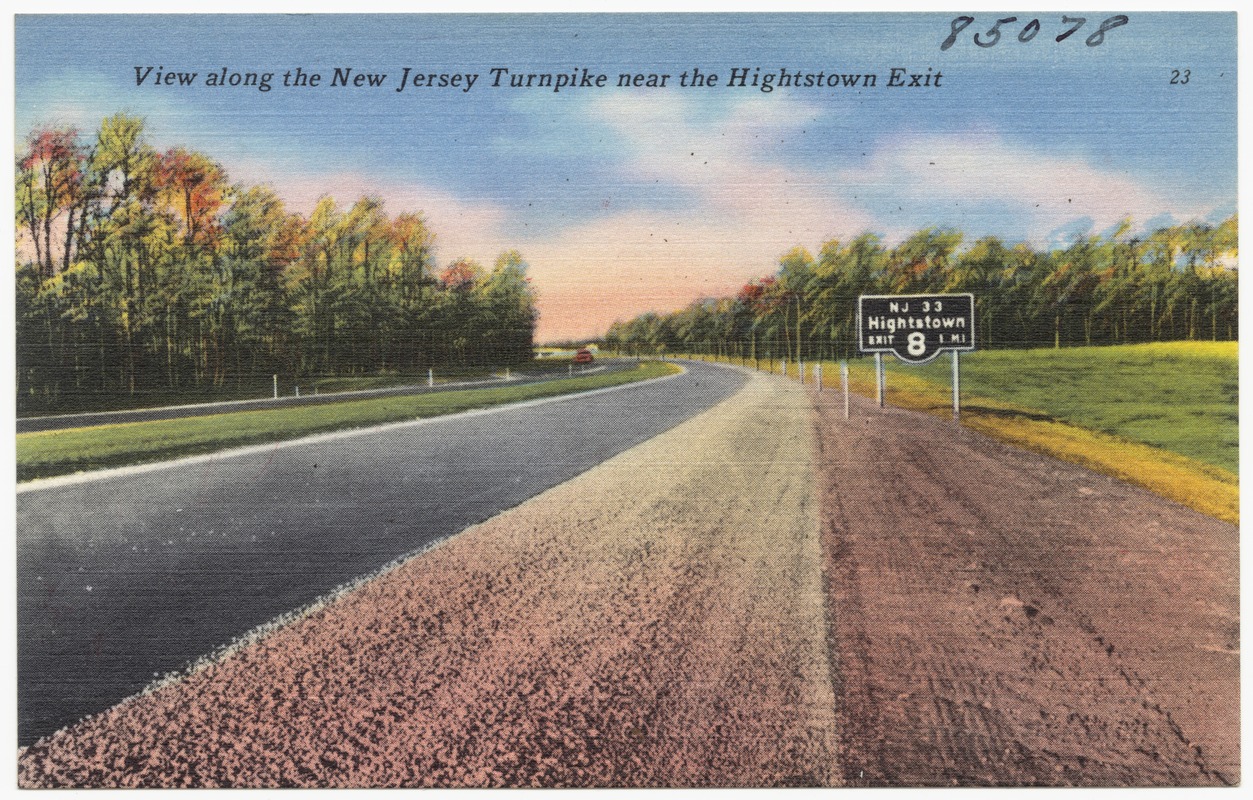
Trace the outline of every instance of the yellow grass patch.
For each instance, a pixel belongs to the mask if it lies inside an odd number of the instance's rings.
[[[961,424],[1001,441],[1065,461],[1129,482],[1208,515],[1237,525],[1239,521],[1239,478],[1226,470],[1157,448],[1052,419],[1042,419],[1043,413],[984,398],[964,396]],[[888,382],[887,402],[891,405],[941,416],[951,415],[951,390],[912,377],[894,373]],[[853,391],[873,397],[875,393],[873,365],[850,367],[850,381]],[[833,381],[828,372],[834,373],[834,386],[839,387],[838,365],[824,366],[824,387]]]

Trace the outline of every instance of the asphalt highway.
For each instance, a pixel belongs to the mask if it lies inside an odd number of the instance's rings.
[[[19,744],[24,745],[134,694],[158,676],[179,668],[265,622],[307,604],[344,583],[486,519],[672,427],[735,393],[746,381],[742,372],[694,362],[685,375],[492,412],[443,418],[325,441],[275,446],[203,462],[19,492],[17,499],[18,685]]]

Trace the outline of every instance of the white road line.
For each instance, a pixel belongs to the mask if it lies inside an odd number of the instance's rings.
[[[16,484],[18,495],[114,478],[127,477],[175,467],[270,452],[275,450],[317,444],[437,422],[488,415],[516,409],[534,407],[550,403],[602,394],[679,377],[688,370],[677,364],[681,371],[675,374],[603,388],[495,406],[450,414],[319,434],[293,439],[239,447],[220,451],[168,460],[38,479]]]

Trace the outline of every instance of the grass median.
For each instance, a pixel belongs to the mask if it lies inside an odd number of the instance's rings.
[[[210,416],[128,423],[22,434],[16,437],[17,481],[157,461],[251,444],[288,440],[318,433],[456,413],[476,409],[609,387],[677,373],[675,365],[657,362],[644,362],[635,369],[534,383],[359,400],[290,408],[227,413]]]

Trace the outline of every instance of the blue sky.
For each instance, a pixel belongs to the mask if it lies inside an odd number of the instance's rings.
[[[194,147],[223,162],[236,182],[271,184],[299,211],[329,193],[346,206],[365,193],[382,195],[389,211],[424,210],[439,235],[441,263],[465,255],[489,263],[505,247],[522,250],[541,296],[541,337],[586,335],[643,310],[669,311],[699,296],[730,291],[749,278],[772,273],[783,251],[873,230],[892,242],[920,228],[938,225],[1040,245],[1064,243],[1081,233],[1105,231],[1129,215],[1141,226],[1224,217],[1236,210],[1236,15],[1134,13],[1097,48],[1083,43],[1106,15],[1096,14],[1065,43],[1060,11],[1039,14],[1041,32],[1025,45],[1015,37],[1033,15],[1018,14],[994,48],[975,47],[970,36],[991,26],[998,14],[980,13],[952,48],[941,52],[953,15],[903,14],[795,15],[185,16],[21,16],[16,25],[16,136],[40,124],[75,125],[90,136],[104,116],[123,110],[145,116],[153,145]],[[695,67],[727,77],[732,68],[877,74],[875,89],[679,88],[678,75]],[[604,90],[490,88],[492,67],[539,73],[585,68],[610,75]],[[282,73],[298,66],[325,76],[318,89],[204,87],[205,74],[222,70]],[[395,88],[405,67],[417,72],[479,74],[474,89]],[[135,66],[198,73],[190,89],[136,84]],[[887,88],[891,68],[944,74],[939,89]],[[335,67],[388,75],[380,89],[326,86]],[[622,71],[670,74],[666,89],[617,89]],[[1169,84],[1175,69],[1190,71],[1187,86]]]

